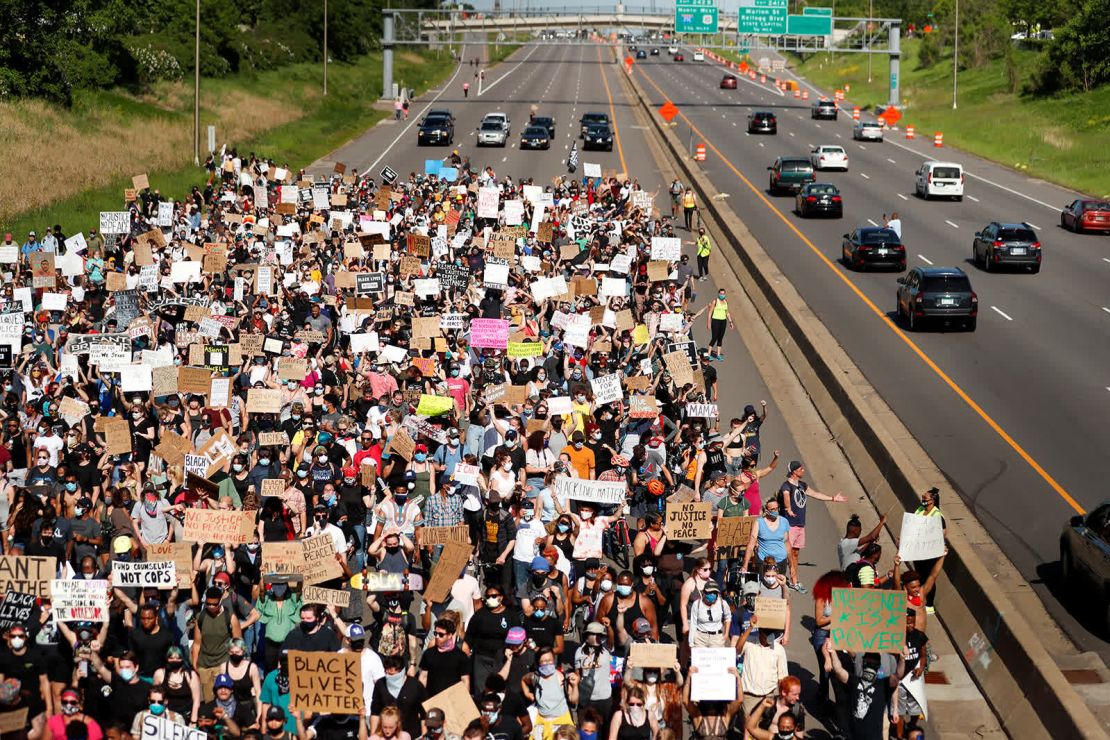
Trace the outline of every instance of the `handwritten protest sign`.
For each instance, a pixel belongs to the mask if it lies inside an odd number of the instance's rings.
[[[16,625],[28,625],[37,606],[37,597],[33,594],[11,591],[7,591],[0,602],[0,630]]]
[[[190,587],[192,575],[192,549],[190,543],[180,542],[157,544],[148,544],[146,548],[147,557],[149,561],[173,561],[178,587],[186,589]]]
[[[56,557],[6,555],[0,557],[0,593],[10,590],[46,597],[51,593],[50,582],[57,574],[57,561]]]
[[[318,712],[325,714],[358,714],[364,707],[361,667],[361,656],[357,653],[311,652],[292,650],[289,654],[289,706],[292,711]]]
[[[443,602],[450,592],[452,586],[458,580],[463,569],[469,561],[471,550],[469,543],[464,544],[452,542],[445,545],[438,563],[432,572],[432,576],[427,585],[424,596],[428,603],[434,604]]]
[[[685,406],[686,417],[713,418],[719,417],[718,405],[714,403],[687,403]]]
[[[204,731],[175,722],[164,716],[156,716],[144,711],[140,737],[135,740],[207,740],[208,734]]]
[[[176,568],[175,563],[171,561],[156,561],[138,562],[116,561],[112,562],[112,586],[117,587],[152,587],[160,589],[173,589],[177,583]]]
[[[725,701],[730,702],[736,699],[737,682],[735,677],[728,672],[730,668],[735,670],[736,660],[736,651],[732,648],[709,648],[695,647],[691,649],[690,665],[699,669],[690,674],[690,701]]]
[[[786,626],[788,603],[787,599],[767,596],[757,596],[755,600],[755,612],[757,619],[758,628],[769,630],[784,630]]]
[[[28,707],[24,707],[18,710],[0,713],[0,737],[5,737],[19,733],[23,733],[27,726],[28,722]]]
[[[303,573],[305,584],[313,584],[327,581],[340,577],[342,573],[342,569],[336,558],[335,543],[330,534],[322,533],[302,540],[305,564]]]
[[[746,546],[750,538],[751,532],[756,525],[759,517],[749,516],[741,517],[722,517],[718,519],[717,524],[716,543],[718,547]]]
[[[628,665],[632,667],[672,669],[677,661],[677,644],[660,644],[632,643]]]
[[[903,518],[898,552],[903,561],[914,561],[938,558],[944,554],[945,546],[941,516],[927,516],[910,513],[905,513]]]
[[[269,574],[302,574],[305,568],[304,549],[300,541],[292,541],[288,542],[262,542],[262,560],[263,572]]]
[[[51,582],[52,609],[55,619],[62,622],[77,621],[86,621],[101,623],[108,621],[108,596],[109,584],[107,580],[97,579],[90,580],[78,579],[56,579]]]
[[[320,604],[329,605],[338,608],[345,608],[349,607],[351,594],[350,591],[317,587],[318,586],[309,585],[304,587],[302,598],[303,603],[308,604]]]
[[[362,575],[362,586],[365,590],[373,592],[397,592],[403,590],[405,585],[401,574],[384,572],[376,572],[370,571]]]
[[[421,545],[442,545],[453,542],[469,544],[469,527],[464,524],[455,526],[429,527],[422,527],[418,529]]]
[[[599,377],[595,378],[590,381],[597,405],[602,405],[615,402],[621,400],[624,395],[623,390],[621,386],[620,375],[616,373],[612,373]]]
[[[507,349],[510,326],[510,321],[498,319],[472,319],[470,326],[470,337],[471,345],[476,348]]]
[[[562,476],[557,479],[556,486],[557,494],[561,500],[567,498],[582,501],[588,501],[603,504],[612,504],[623,505],[627,497],[627,484],[622,481],[606,481],[579,479]]]
[[[480,714],[466,686],[461,682],[456,682],[448,688],[422,703],[426,712],[436,707],[444,712],[444,732],[451,735],[462,737],[470,723],[479,718]]]
[[[255,539],[254,513],[249,511],[194,509],[186,509],[184,539],[189,542],[208,543],[247,544]]]
[[[834,648],[856,652],[873,652],[900,653],[904,647],[906,612],[906,595],[903,590],[853,589],[832,589],[832,614],[829,629]]]
[[[708,540],[712,532],[711,504],[707,502],[688,502],[678,504],[668,503],[666,510],[665,531],[669,539],[673,541],[701,541]]]

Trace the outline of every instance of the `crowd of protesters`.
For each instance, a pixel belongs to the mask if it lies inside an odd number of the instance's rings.
[[[923,708],[900,682],[928,670],[927,623],[939,561],[882,568],[878,535],[853,518],[837,553],[816,554],[831,570],[807,589],[798,573],[809,502],[844,502],[807,485],[804,466],[761,448],[767,404],[751,403],[735,418],[690,413],[718,407],[723,336],[733,323],[725,290],[703,296],[689,253],[708,254],[708,236],[665,216],[635,182],[593,177],[538,183],[480,170],[453,155],[439,175],[411,174],[391,182],[339,173],[314,181],[271,162],[229,151],[211,162],[209,183],[175,202],[146,187],[128,199],[125,233],[30,233],[21,245],[8,236],[0,312],[19,324],[3,380],[0,515],[7,589],[22,558],[55,558],[50,580],[113,580],[113,569],[152,559],[160,544],[187,543],[176,585],[108,588],[107,609],[95,620],[57,620],[49,588],[35,590],[29,618],[6,621],[0,657],[0,725],[5,739],[85,740],[147,736],[151,716],[218,738],[435,739],[457,736],[497,740],[805,737],[802,685],[784,651],[810,621],[820,676],[808,705],[832,734],[852,738],[921,737]],[[904,588],[911,608],[902,654],[838,652],[828,638],[833,588]],[[359,654],[364,708],[357,714],[315,714],[290,707],[290,651]],[[758,516],[746,546],[716,549],[711,541],[669,541],[663,524],[670,501],[711,502],[714,517]],[[267,545],[329,535],[340,574],[312,584],[266,560]],[[707,647],[735,649],[735,701],[701,700],[691,694],[690,652]],[[462,527],[470,555],[441,600],[423,597],[446,550],[424,533]],[[190,509],[252,511],[250,534],[227,542],[185,531]],[[606,503],[565,496],[567,479],[623,484],[624,501]],[[753,606],[758,596],[789,600],[786,629],[759,629]],[[427,703],[461,681],[478,711],[460,726],[447,707]],[[674,665],[640,667],[627,660],[638,643],[677,644]],[[347,607],[307,601],[309,585],[351,594]],[[400,575],[398,591],[369,590],[371,574]],[[940,517],[939,491],[924,493],[920,512]],[[698,349],[702,323],[714,344]]]

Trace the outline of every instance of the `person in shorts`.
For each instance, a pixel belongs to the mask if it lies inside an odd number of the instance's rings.
[[[793,461],[788,466],[789,476],[779,489],[778,496],[778,503],[790,527],[787,537],[789,570],[788,585],[791,589],[803,594],[808,591],[798,580],[798,559],[800,552],[805,546],[806,505],[810,497],[827,502],[844,503],[847,499],[840,493],[830,496],[810,487],[802,479],[805,473],[805,467],[801,461]]]

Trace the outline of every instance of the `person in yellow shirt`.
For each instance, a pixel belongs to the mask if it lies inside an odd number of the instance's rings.
[[[725,292],[723,288],[718,291],[717,296],[711,304],[711,309],[707,317],[707,327],[711,333],[711,337],[708,348],[708,354],[711,359],[723,360],[722,347],[726,328],[735,328],[730,315]]]
[[[688,187],[683,194],[682,201],[685,223],[685,227],[688,232],[692,230],[693,217],[697,208],[693,189]]]
[[[571,444],[564,448],[563,453],[567,455],[579,478],[585,480],[592,480],[596,478],[595,459],[593,451],[585,445],[585,434],[581,431],[575,431],[571,438]]]

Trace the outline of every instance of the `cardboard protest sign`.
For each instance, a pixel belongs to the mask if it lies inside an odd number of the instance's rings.
[[[186,509],[184,539],[189,542],[206,543],[246,544],[255,540],[255,530],[254,513],[249,511],[206,509]]]
[[[304,549],[300,541],[292,541],[288,542],[262,542],[262,572],[266,574],[302,574],[305,568]]]
[[[690,674],[690,701],[723,701],[730,702],[736,700],[737,680],[728,670],[736,667],[736,651],[732,648],[705,648],[693,647],[691,651],[690,665],[699,669]]]
[[[638,419],[651,418],[655,417],[660,413],[654,396],[638,395],[630,396],[629,417]]]
[[[306,604],[321,604],[328,605],[338,608],[346,608],[350,605],[351,591],[324,588],[308,585],[303,588],[302,602]]]
[[[323,533],[301,540],[304,554],[304,567],[303,574],[305,584],[313,584],[328,581],[342,576],[342,568],[336,558],[335,543],[330,534]]]
[[[162,589],[173,589],[177,582],[175,562],[171,561],[150,561],[144,562],[112,561],[112,586],[117,587],[152,587]]]
[[[469,544],[469,527],[464,524],[453,526],[431,527],[420,527],[417,531],[421,545],[443,545],[451,542]]]
[[[711,504],[707,502],[687,502],[678,504],[668,503],[666,509],[665,529],[668,539],[675,541],[703,541],[708,540],[712,533]]]
[[[438,562],[432,572],[432,577],[429,581],[425,590],[424,598],[429,603],[434,604],[443,602],[449,594],[452,586],[458,580],[463,569],[469,561],[471,550],[469,543],[462,543],[452,542],[445,545]]]
[[[280,413],[281,409],[281,392],[279,389],[257,388],[248,388],[247,411],[250,413]]]
[[[364,707],[361,667],[361,656],[357,653],[307,652],[294,650],[289,652],[289,706],[292,711],[316,712],[326,714],[358,714]]]
[[[207,395],[210,390],[212,372],[206,368],[184,366],[177,368],[178,372],[177,384],[179,392],[200,395]]]
[[[624,393],[621,384],[621,379],[619,373],[612,373],[591,379],[590,383],[595,397],[595,404],[602,405],[615,402],[623,399]]]
[[[579,479],[562,476],[557,479],[556,486],[556,492],[560,499],[568,498],[581,501],[586,501],[608,505],[623,505],[627,497],[627,484],[623,481],[606,481]]]
[[[455,736],[462,737],[470,723],[480,718],[480,714],[466,686],[461,681],[453,684],[448,688],[422,703],[426,712],[436,707],[444,712],[444,732]]]
[[[144,711],[141,731],[141,735],[133,740],[207,740],[208,734],[201,730],[182,724],[174,722],[165,716],[156,716]]]
[[[784,598],[765,596],[757,596],[755,600],[755,612],[758,628],[769,630],[785,630],[787,617],[788,601]]]
[[[630,667],[651,668],[673,669],[677,660],[677,644],[660,644],[632,643],[628,664]]]
[[[76,621],[85,621],[100,623],[109,621],[108,598],[109,584],[107,580],[97,579],[90,580],[78,579],[54,579],[51,583],[52,610],[56,619],[63,622]]]
[[[751,532],[757,523],[759,517],[751,516],[742,516],[740,517],[720,517],[717,521],[716,545],[719,547],[746,546],[750,538]]]
[[[672,376],[675,383],[680,387],[693,382],[693,370],[688,356],[685,352],[679,351],[673,351],[663,355],[664,364]]]
[[[6,737],[10,734],[22,733],[26,729],[28,722],[28,706],[17,710],[3,713],[0,713],[0,736]]]
[[[872,652],[901,653],[904,646],[906,613],[906,595],[904,591],[850,588],[846,589],[832,589],[832,614],[829,629],[834,648],[856,652]]]
[[[415,449],[415,443],[407,431],[403,428],[400,428],[389,441],[389,450],[390,454],[397,454],[407,460],[411,460]]]
[[[898,552],[903,561],[911,561],[926,560],[940,557],[944,554],[945,546],[942,518],[938,516],[927,516],[910,513],[905,513],[903,517]]]
[[[103,430],[109,453],[117,455],[124,455],[132,452],[130,428],[126,420],[118,417],[109,417],[104,419]]]
[[[259,434],[259,446],[277,446],[289,444],[289,439],[285,432],[263,432]]]
[[[0,631],[15,625],[28,625],[37,606],[38,597],[32,594],[15,591],[7,591],[0,602]]]
[[[10,555],[0,556],[0,594],[9,590],[41,596],[50,596],[50,581],[55,578],[57,571],[57,560],[53,557]]]
[[[146,551],[147,559],[152,562],[173,561],[178,588],[189,589],[192,578],[192,546],[184,541],[158,544],[148,544]]]

